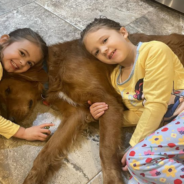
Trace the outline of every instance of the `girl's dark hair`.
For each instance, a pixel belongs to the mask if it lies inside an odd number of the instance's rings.
[[[102,28],[114,29],[115,30],[119,31],[122,26],[121,27],[120,23],[117,22],[104,17],[102,18],[95,18],[94,21],[93,21],[87,25],[85,29],[81,32],[81,41],[82,43],[85,36],[87,33],[96,31]]]
[[[35,44],[39,47],[40,47],[41,50],[43,55],[43,59],[42,62],[47,58],[48,50],[48,48],[45,41],[43,39],[38,33],[29,28],[20,28],[22,29],[17,29],[9,33],[9,37],[10,37],[6,44],[7,44],[7,46],[16,41],[21,41],[19,40],[25,39]]]

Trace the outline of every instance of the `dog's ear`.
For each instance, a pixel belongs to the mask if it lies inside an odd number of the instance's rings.
[[[4,73],[3,71],[3,78],[7,78],[11,77],[18,78],[16,77],[24,79],[28,81],[39,82],[44,83],[48,82],[48,75],[43,68],[34,68],[33,70],[29,70],[23,73],[18,74],[16,73],[9,73],[5,71]]]
[[[41,68],[40,70],[31,70],[24,73],[20,74],[20,76],[29,81],[34,81],[44,83],[48,81],[48,74],[44,71],[45,70]]]

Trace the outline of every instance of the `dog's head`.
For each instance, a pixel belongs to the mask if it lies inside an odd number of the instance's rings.
[[[20,78],[8,77],[10,78],[3,78],[3,79],[0,83],[0,98],[1,112],[2,116],[13,121],[18,123],[27,117],[28,115],[33,109],[36,103],[40,98],[41,100],[41,95],[43,91],[43,87],[42,83],[38,82],[30,81]]]

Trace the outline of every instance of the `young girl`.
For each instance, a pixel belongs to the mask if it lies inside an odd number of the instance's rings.
[[[47,48],[46,44],[40,35],[28,28],[18,29],[12,32],[8,35],[2,35],[0,39],[0,80],[3,74],[3,70],[10,73],[21,73],[25,72],[33,67],[35,67],[42,64],[43,59],[45,59],[47,52]],[[25,139],[31,141],[36,140],[45,141],[48,137],[51,132],[43,127],[49,126],[53,126],[54,125],[49,123],[47,124],[43,124],[38,126],[34,126],[26,129],[0,116],[0,134],[7,138],[14,137]]]
[[[169,108],[169,115],[172,119],[175,110],[181,112],[183,108],[182,91],[177,89],[184,89],[184,69],[177,56],[171,50],[168,46],[161,42],[155,41],[144,43],[140,43],[136,46],[131,43],[128,38],[128,33],[124,27],[121,27],[119,23],[108,19],[101,18],[96,19],[85,28],[81,34],[81,39],[87,50],[90,53],[102,62],[109,64],[118,64],[111,75],[111,81],[113,86],[122,97],[124,103],[128,109],[124,112],[123,123],[124,126],[131,126],[136,125],[136,128],[130,140],[131,149],[122,157],[123,170],[127,172],[127,168],[133,176],[129,183],[133,184],[142,183],[182,183],[184,176],[184,167],[183,163],[184,153],[184,113],[179,115],[174,121],[165,127],[155,131],[159,126],[167,110],[169,102],[175,103],[180,99],[181,103],[179,103],[172,113]],[[108,105],[102,102],[91,105],[90,112],[96,120],[108,109]],[[173,101],[171,97],[172,92],[180,97]],[[154,133],[141,142],[139,142],[151,133]],[[167,114],[166,118],[170,119]]]

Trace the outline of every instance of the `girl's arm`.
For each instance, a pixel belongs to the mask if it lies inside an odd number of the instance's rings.
[[[123,112],[123,119],[119,120],[122,121],[122,126],[126,127],[135,126],[136,126],[140,118],[141,114],[142,113],[138,113],[136,114],[135,112],[128,110],[127,110]],[[108,104],[107,104],[104,102],[97,102],[93,104],[92,105],[91,101],[88,101],[88,104],[91,105],[90,108],[90,112],[94,119],[98,120],[105,112],[107,109],[108,111]]]
[[[130,146],[134,146],[148,135],[155,131],[159,126],[163,117],[166,112],[168,104],[171,94],[173,88],[174,74],[174,63],[177,60],[175,55],[168,46],[158,41],[149,51],[146,58],[145,65],[145,76],[144,80],[143,91],[146,101],[143,112],[141,116],[137,126],[134,132],[130,141]]]
[[[18,130],[13,136],[14,137],[27,140],[30,141],[38,140],[43,141],[45,141],[47,139],[51,132],[50,131],[50,130],[44,128],[47,126],[53,126],[53,124],[49,123],[51,124],[47,123],[49,124],[44,124],[37,126],[33,126],[29,128],[26,128],[26,129],[22,127],[21,126]]]
[[[20,125],[15,124],[1,116],[0,117],[0,135],[1,135],[7,138],[8,139],[11,137],[19,130],[20,126]]]
[[[34,126],[26,129],[6,119],[1,116],[0,117],[0,135],[1,135],[9,139],[10,138],[13,136],[21,139],[25,139],[30,141],[37,140],[43,141],[47,139],[50,134],[50,130],[44,129],[44,127],[49,126],[53,126],[53,124],[43,124],[38,126]]]

